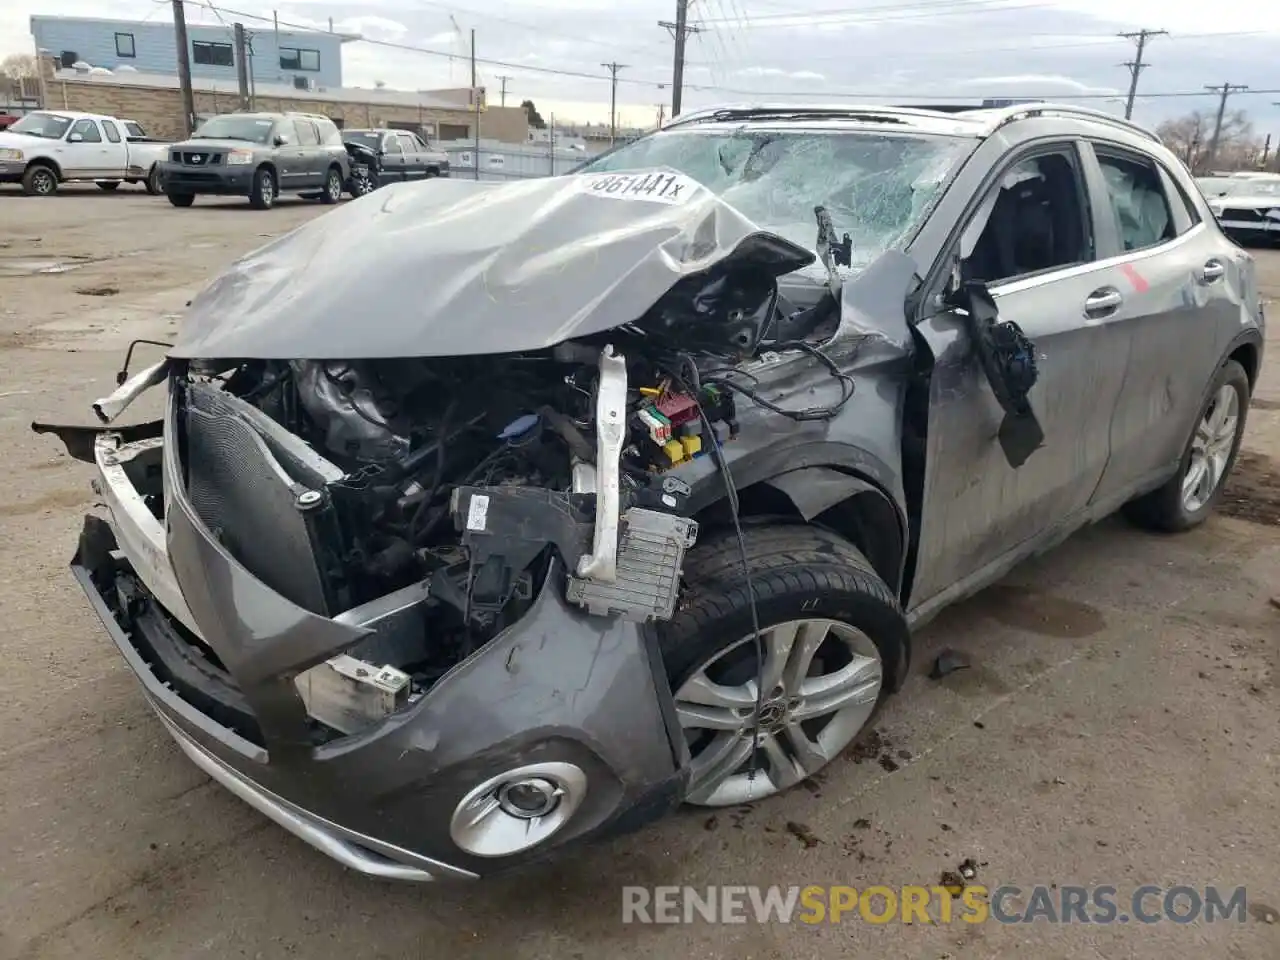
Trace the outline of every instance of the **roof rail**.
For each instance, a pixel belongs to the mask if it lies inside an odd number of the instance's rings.
[[[1103,111],[1074,105],[1049,102],[1021,104],[981,111],[994,119],[988,132],[994,132],[1007,124],[1021,120],[1045,115],[1064,116],[1072,116],[1109,124],[1136,134],[1160,144],[1161,140],[1155,133],[1133,122]]]
[[[940,113],[934,110],[879,104],[820,104],[731,103],[722,104],[684,113],[665,124],[664,129],[674,126],[720,119],[748,119],[753,116],[769,117],[783,115],[801,117],[845,118],[856,119],[860,117],[919,118],[939,119]]]

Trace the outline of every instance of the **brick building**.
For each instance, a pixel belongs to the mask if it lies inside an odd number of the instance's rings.
[[[419,131],[430,140],[458,140],[474,138],[476,113],[470,102],[471,88],[416,92],[383,89],[349,88],[304,91],[282,84],[255,83],[252,108],[261,111],[295,111],[325,114],[344,127],[381,127]],[[46,62],[45,108],[72,110],[120,116],[138,121],[153,136],[176,140],[183,135],[183,103],[177,78],[132,72],[92,73],[55,69]],[[480,134],[484,139],[523,144],[528,138],[528,120],[523,108],[486,106],[481,88]],[[193,77],[195,111],[201,118],[241,109],[237,84],[233,81]]]

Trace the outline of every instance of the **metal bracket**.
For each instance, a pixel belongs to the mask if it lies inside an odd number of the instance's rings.
[[[592,552],[580,559],[577,570],[578,577],[609,583],[616,582],[620,513],[620,459],[625,438],[627,375],[625,357],[615,353],[612,345],[605,345],[600,356],[600,374],[596,398],[596,511]]]

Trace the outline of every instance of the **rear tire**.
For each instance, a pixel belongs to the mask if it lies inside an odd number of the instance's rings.
[[[43,163],[36,162],[29,165],[24,173],[22,181],[22,188],[25,195],[30,196],[53,196],[58,190],[58,176],[54,169]]]
[[[1130,521],[1144,528],[1166,532],[1178,532],[1188,530],[1204,521],[1220,499],[1234,465],[1244,430],[1249,400],[1249,380],[1244,370],[1236,361],[1228,360],[1217,371],[1185,449],[1177,472],[1161,487],[1126,504],[1121,511]]]
[[[811,776],[871,730],[878,711],[906,673],[910,631],[893,593],[856,548],[835,534],[807,526],[772,526],[743,531],[766,663],[785,661],[800,669],[775,686],[767,675],[759,724],[755,719],[754,693],[743,703],[742,689],[754,690],[758,663],[752,629],[751,607],[738,540],[735,533],[719,534],[691,550],[684,571],[685,588],[676,617],[659,628],[659,642],[681,723],[691,750],[693,774],[685,801],[694,805],[721,806],[746,802],[786,790]],[[698,722],[708,680],[718,692],[734,691],[733,712],[746,728],[733,733],[718,715],[705,727]],[[813,682],[818,677],[834,680],[824,697],[857,687],[857,694],[824,712]],[[756,778],[746,777],[751,764],[714,763],[711,756],[751,756],[751,731],[762,733],[756,747]],[[812,642],[809,660],[791,660],[780,654],[789,631],[794,637],[793,652]],[[854,674],[835,685],[834,678],[856,667]],[[797,723],[804,723],[803,738],[794,729]],[[777,733],[765,736],[766,722]]]
[[[158,165],[153,165],[144,183],[147,194],[152,196],[160,194],[162,190],[161,174]]]
[[[343,191],[343,179],[341,171],[337,166],[331,166],[328,170],[326,175],[325,188],[320,197],[322,203],[329,205],[335,204],[341,199]]]
[[[171,204],[176,207],[191,207],[194,202],[194,195],[190,194],[168,194],[168,199]]]
[[[96,184],[98,188],[106,192],[113,192],[118,189],[120,185],[120,181],[97,181]]]
[[[249,200],[251,207],[260,210],[266,210],[273,207],[276,197],[276,185],[274,176],[270,170],[265,167],[258,169],[255,173]]]

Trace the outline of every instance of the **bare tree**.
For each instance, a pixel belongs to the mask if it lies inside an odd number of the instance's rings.
[[[35,56],[28,54],[11,54],[0,61],[0,74],[12,80],[18,80],[37,77],[39,75],[37,62]]]
[[[1209,162],[1208,150],[1213,138],[1215,113],[1207,111],[1196,111],[1181,117],[1166,121],[1158,126],[1156,131],[1166,146],[1181,157],[1193,172],[1199,174],[1206,173]],[[1213,164],[1214,168],[1228,170],[1255,167],[1261,154],[1261,145],[1255,134],[1253,124],[1244,110],[1234,110],[1224,115],[1218,145],[1217,157]]]

